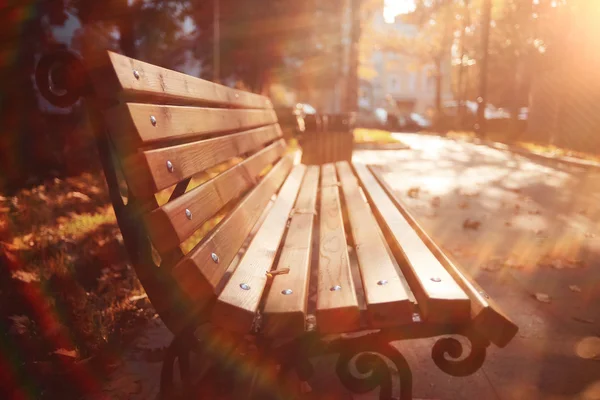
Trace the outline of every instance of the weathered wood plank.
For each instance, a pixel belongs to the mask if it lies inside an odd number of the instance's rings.
[[[281,139],[226,171],[197,187],[145,215],[144,218],[148,233],[157,250],[163,254],[176,247],[195,232],[200,226],[215,214],[230,201],[238,197],[255,185],[261,171],[281,157],[285,150],[285,142]],[[189,210],[190,219],[186,210]]]
[[[319,166],[309,166],[307,170],[297,201],[292,212],[290,224],[277,267],[277,271],[288,267],[290,273],[274,276],[262,313],[263,317],[262,332],[269,337],[290,337],[298,335],[304,332],[306,318],[314,223],[316,214],[317,189],[319,182]]]
[[[130,153],[140,146],[152,145],[162,142],[167,143],[174,140],[200,139],[206,136],[246,129],[250,129],[277,123],[277,118],[274,110],[257,110],[217,109],[181,106],[172,106],[132,103],[126,103],[112,108],[106,111],[106,122],[111,136],[119,151],[125,154]]]
[[[357,257],[367,304],[367,313],[370,325],[377,328],[397,325],[412,321],[413,306],[405,287],[386,248],[382,234],[379,229],[369,207],[362,197],[356,178],[347,162],[338,162],[336,166],[341,183]]]
[[[240,155],[257,150],[266,144],[282,136],[281,128],[275,124],[239,133],[191,143],[145,151],[126,158],[124,170],[130,183],[129,188],[135,195],[144,197],[156,193],[200,172]],[[172,171],[167,168],[167,162],[170,162],[173,167]]]
[[[474,328],[499,347],[503,347],[507,345],[517,333],[518,329],[517,325],[507,317],[489,296],[485,292],[482,288],[465,274],[436,244],[428,235],[408,211],[399,199],[395,195],[383,178],[376,170],[372,172],[394,202],[396,206],[419,236],[436,257],[440,261],[469,297],[471,301],[471,316]]]
[[[379,184],[364,164],[353,163],[354,168],[388,242],[416,299],[425,320],[432,322],[447,323],[464,321],[470,317],[470,299],[454,279],[423,242]]]
[[[298,165],[293,169],[280,190],[273,206],[252,241],[242,259],[223,290],[219,295],[212,314],[212,322],[230,331],[245,333],[250,331],[257,310],[268,279],[266,274],[273,266],[277,252],[284,234],[290,212],[295,201],[306,169],[305,165]]]
[[[240,108],[272,108],[272,104],[267,97],[256,94],[231,88],[185,74],[163,68],[108,51],[109,52],[95,52],[84,57],[93,80],[96,95],[103,97],[114,98],[124,101],[149,102],[176,104],[205,105]]]
[[[220,282],[229,264],[233,259],[273,195],[284,181],[292,167],[294,154],[288,154],[277,163],[249,194],[244,197],[233,211],[228,214],[212,232],[209,236],[205,238],[173,268],[172,274],[188,297],[197,303],[199,307],[215,297],[215,289]]]
[[[337,333],[354,331],[360,327],[360,314],[356,292],[351,273],[339,194],[335,168],[334,164],[327,164],[322,167],[321,174],[320,229],[317,301],[316,317],[318,330],[323,333]]]

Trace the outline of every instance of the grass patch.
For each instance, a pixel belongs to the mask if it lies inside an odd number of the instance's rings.
[[[394,138],[390,132],[385,130],[375,129],[358,128],[354,130],[354,139],[355,143],[360,144],[398,144],[402,142]]]
[[[584,160],[600,163],[600,156],[588,153],[576,151],[558,147],[553,145],[519,141],[520,142],[512,143],[516,146],[537,154],[553,157],[572,157]],[[451,131],[446,134],[446,137],[453,139],[471,140],[477,137],[473,131]],[[491,132],[486,135],[487,140],[508,144],[500,134]]]
[[[529,142],[518,142],[516,145],[534,153],[555,157],[571,157],[578,158],[584,160],[596,162],[600,163],[600,156],[595,155],[587,153],[569,150],[551,145],[545,145]]]
[[[155,316],[155,311],[144,296],[144,291],[127,259],[122,237],[110,202],[102,175],[86,173],[73,178],[48,180],[42,185],[8,194],[0,192],[0,305],[0,341],[10,346],[11,357],[19,362],[11,382],[0,382],[0,392],[14,393],[15,386],[31,388],[31,398],[42,398],[42,391],[47,396],[50,391],[59,398],[77,398],[74,393],[83,388],[67,383],[72,377],[65,373],[65,364],[74,368],[92,357],[97,360],[115,352],[146,321]],[[2,383],[8,383],[14,387],[2,387]]]

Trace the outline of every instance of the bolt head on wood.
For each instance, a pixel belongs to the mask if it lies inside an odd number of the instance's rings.
[[[156,118],[154,117],[156,116],[151,115],[150,117],[150,121],[153,126],[156,126],[157,122]]]
[[[168,171],[172,173],[173,171],[174,173],[174,167],[171,161],[167,160],[166,164]]]
[[[292,289],[285,289],[280,292],[284,295],[289,295],[293,293]]]
[[[138,71],[134,69],[133,72],[134,77],[137,79],[141,78],[140,77],[140,75]]]
[[[217,254],[213,253],[211,253],[211,257],[212,259],[215,263],[219,263],[219,258]]]
[[[185,212],[186,216],[188,219],[189,220],[193,219],[192,218],[192,212],[188,209],[186,209]]]
[[[441,279],[438,277],[433,277],[432,276],[431,281],[436,282],[441,282]]]
[[[380,280],[376,283],[381,286],[382,286],[387,284],[388,282],[387,280],[383,279],[381,280]]]
[[[341,286],[339,285],[334,285],[336,286],[332,286],[330,289],[330,291],[337,291],[341,290]]]
[[[245,283],[241,283],[240,286],[241,289],[246,290],[250,290],[250,286],[249,285]]]

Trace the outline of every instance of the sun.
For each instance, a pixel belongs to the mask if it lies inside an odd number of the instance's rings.
[[[405,14],[414,11],[415,7],[414,0],[384,0],[384,10],[383,12],[385,21],[388,23],[393,23],[396,16],[400,14]]]

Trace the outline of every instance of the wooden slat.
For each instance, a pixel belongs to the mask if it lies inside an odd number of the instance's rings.
[[[375,214],[389,244],[416,299],[425,320],[442,323],[463,321],[469,318],[470,312],[470,302],[469,298],[454,279],[423,242],[378,183],[366,166],[355,162],[354,167]]]
[[[373,171],[373,173],[400,211],[427,246],[448,271],[470,298],[471,302],[471,316],[474,328],[499,347],[504,347],[509,343],[518,331],[517,325],[509,319],[477,283],[473,282],[435,243],[412,216],[401,202],[395,195],[383,178],[378,172]]]
[[[280,127],[275,124],[239,133],[201,141],[141,152],[126,158],[124,162],[124,171],[127,177],[128,185],[133,194],[142,197],[149,196],[178,182],[234,157],[259,149],[264,145],[283,136]],[[173,172],[169,171],[166,166],[168,160],[173,166]]]
[[[230,201],[238,197],[255,185],[262,170],[282,156],[285,150],[285,141],[281,139],[226,171],[159,208],[145,215],[145,221],[148,233],[157,250],[162,254],[167,252],[177,246],[190,236],[207,220],[215,214]],[[187,218],[186,209],[191,212],[192,218]]]
[[[369,208],[362,196],[356,179],[347,162],[338,162],[336,166],[341,183],[357,257],[367,304],[367,314],[371,326],[376,328],[397,325],[412,321],[413,305],[395,266],[386,248],[383,237]]]
[[[309,166],[307,171],[294,208],[285,242],[283,246],[279,261],[276,269],[280,270],[286,268],[290,270],[288,274],[274,276],[273,282],[268,294],[263,311],[262,333],[269,337],[289,337],[298,335],[304,332],[306,318],[314,222],[316,213],[317,190],[319,181],[319,166]],[[289,288],[292,292],[287,294],[282,293]]]
[[[276,123],[278,118],[273,110],[253,110],[221,109],[130,103],[126,103],[112,108],[106,112],[106,122],[110,133],[120,152],[128,153],[141,146],[176,140],[200,138],[215,134],[259,127]],[[152,123],[151,117],[155,118],[156,123]]]
[[[220,282],[229,264],[233,259],[267,205],[270,199],[286,178],[292,166],[294,154],[288,154],[278,162],[251,192],[243,198],[234,210],[226,216],[210,235],[204,239],[173,268],[172,274],[183,290],[199,307],[214,298],[215,289]],[[218,261],[214,262],[212,254],[218,257]]]
[[[318,330],[323,333],[337,333],[354,331],[360,327],[360,314],[357,297],[351,273],[338,188],[334,164],[327,164],[322,167],[320,214],[320,233],[319,252],[317,308],[316,314]],[[339,285],[339,290],[333,290]]]
[[[149,101],[161,103],[178,104],[211,105],[239,108],[272,108],[272,104],[267,97],[256,94],[231,88],[133,59],[111,52],[95,52],[84,57],[88,69],[91,73],[96,95],[103,97],[117,98],[123,101],[132,101],[140,102]],[[133,74],[137,70],[138,78]]]
[[[250,331],[257,310],[267,281],[266,271],[271,270],[281,242],[292,207],[295,201],[306,169],[305,165],[298,165],[293,169],[281,189],[273,206],[252,241],[246,252],[221,293],[213,310],[212,317],[213,323],[230,331],[245,333]],[[248,290],[243,290],[242,285],[247,285]]]

